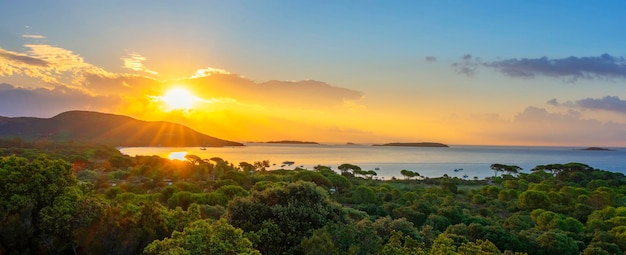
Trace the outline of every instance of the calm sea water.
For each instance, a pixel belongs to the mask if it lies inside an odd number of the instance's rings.
[[[269,160],[271,165],[270,169],[292,169],[296,167],[311,169],[317,165],[329,166],[336,171],[339,164],[348,163],[358,165],[364,170],[376,170],[379,177],[392,178],[390,177],[402,178],[400,171],[404,169],[419,172],[422,176],[439,177],[445,174],[452,176],[472,178],[477,177],[482,178],[493,175],[490,165],[494,163],[518,165],[523,168],[523,172],[529,173],[533,167],[543,164],[576,162],[586,164],[596,168],[616,172],[626,173],[626,148],[615,148],[611,151],[590,151],[572,147],[532,147],[486,146],[452,146],[448,148],[402,147],[355,145],[303,145],[250,143],[242,147],[224,147],[216,148],[208,147],[204,149],[197,147],[137,147],[119,148],[122,153],[133,156],[138,155],[156,155],[167,158],[178,157],[191,154],[204,158],[219,157],[236,165],[243,161],[251,163],[255,161]],[[283,161],[293,161],[294,165],[281,167]]]

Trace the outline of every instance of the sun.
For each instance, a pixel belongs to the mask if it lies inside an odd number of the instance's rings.
[[[168,111],[175,110],[189,110],[194,108],[194,103],[201,100],[194,95],[188,90],[182,87],[176,87],[167,91],[164,95],[159,97],[159,101],[164,102],[165,106]]]

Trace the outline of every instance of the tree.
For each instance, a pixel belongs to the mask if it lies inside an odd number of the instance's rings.
[[[419,178],[420,174],[418,173],[413,171],[407,170],[401,170],[400,172],[405,178],[406,179],[408,180],[412,178],[418,176]]]
[[[539,208],[544,209],[549,209],[551,205],[551,201],[545,192],[541,191],[531,190],[527,190],[529,191],[522,192],[519,197],[517,204],[518,209],[528,210],[539,209]]]
[[[578,246],[574,240],[563,233],[553,231],[543,232],[537,239],[537,244],[546,251],[542,254],[554,254],[573,255],[578,254]]]
[[[254,191],[250,197],[239,197],[230,202],[225,216],[229,223],[257,237],[254,241],[257,248],[264,254],[303,253],[296,251],[303,238],[312,235],[314,230],[322,227],[328,223],[335,222],[345,222],[344,214],[340,206],[329,199],[328,192],[319,188],[313,183],[300,181],[295,183],[291,183],[283,187],[273,187],[258,191]]]
[[[361,168],[358,166],[351,164],[345,163],[340,165],[339,164],[338,168],[342,173],[342,175],[349,175],[351,174],[354,175],[356,171],[357,172],[361,171]],[[353,173],[348,172],[350,171],[353,171]]]
[[[33,253],[39,250],[47,250],[52,253],[58,248],[53,240],[71,235],[71,228],[70,221],[75,215],[76,211],[73,209],[81,195],[81,190],[77,188],[77,181],[71,170],[71,164],[61,160],[51,160],[44,156],[29,161],[25,158],[12,156],[0,158],[0,208],[0,246],[6,248],[8,253]],[[62,217],[57,224],[52,224],[50,219],[54,214]],[[42,221],[47,222],[42,226]]]
[[[192,165],[199,165],[204,164],[207,162],[198,156],[191,154],[187,154],[186,156],[185,154],[185,159],[189,161]]]
[[[493,171],[494,169],[494,176],[497,176],[497,173],[500,172],[506,172],[507,174],[514,175],[518,173],[522,170],[522,168],[518,166],[514,165],[496,164],[498,163],[494,164],[493,163],[490,167]]]
[[[300,245],[304,254],[311,255],[326,254],[330,255],[334,255],[339,254],[338,250],[335,246],[332,238],[329,232],[324,227],[313,232],[312,236],[307,238],[307,237],[303,238]]]
[[[270,161],[268,160],[265,160],[261,161],[255,161],[253,164],[256,171],[265,171],[266,169],[266,168],[270,167]]]
[[[161,254],[251,254],[261,254],[258,250],[254,249],[251,242],[243,236],[243,231],[227,223],[225,218],[211,223],[205,220],[199,220],[192,223],[181,232],[175,231],[170,238],[166,238],[163,240],[156,240],[149,244],[144,250],[144,254],[152,255]]]
[[[456,254],[456,246],[454,246],[454,241],[446,235],[444,234],[439,234],[436,239],[435,239],[431,248],[429,254],[434,255],[452,255]]]

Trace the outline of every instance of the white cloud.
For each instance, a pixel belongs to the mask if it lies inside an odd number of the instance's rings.
[[[138,53],[134,52],[132,52],[128,54],[128,55],[121,58],[124,64],[122,67],[135,71],[141,72],[145,72],[151,74],[156,75],[159,73],[157,72],[149,69],[142,63],[147,60],[146,59],[146,58]]]
[[[46,37],[42,35],[29,34],[25,34],[21,36],[24,38],[37,39],[45,39]]]

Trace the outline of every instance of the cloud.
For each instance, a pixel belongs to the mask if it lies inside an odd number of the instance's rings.
[[[331,107],[339,105],[345,105],[345,101],[350,101],[355,102],[363,98],[363,94],[361,92],[345,88],[333,86],[327,83],[313,80],[293,81],[279,81],[275,80],[264,82],[256,82],[235,74],[231,74],[213,73],[212,75],[183,81],[176,82],[190,85],[200,97],[205,98],[215,97],[222,98],[233,98],[240,102],[270,106],[284,106],[296,108],[320,108]]]
[[[568,101],[563,103],[559,103],[556,99],[550,99],[547,103],[554,106],[561,106],[573,108],[580,108],[588,110],[602,110],[606,111],[619,113],[626,114],[626,100],[622,100],[617,96],[606,96],[602,98],[587,98],[578,100],[574,102]]]
[[[209,100],[216,98],[223,100],[231,99],[243,105],[258,107],[281,107],[291,109],[339,109],[347,111],[362,111],[363,107],[357,102],[363,98],[362,92],[331,85],[327,83],[313,80],[291,81],[274,80],[263,82],[258,82],[219,68],[209,67],[197,70],[193,76],[174,80],[166,81],[138,74],[122,73],[112,73],[87,62],[78,54],[66,49],[45,44],[24,44],[25,52],[16,52],[0,49],[0,77],[7,77],[0,82],[8,82],[31,89],[32,90],[12,88],[10,93],[34,96],[58,92],[59,88],[72,89],[93,97],[100,95],[113,96],[138,102],[149,96],[160,96],[171,86],[186,86],[200,97]],[[147,58],[134,51],[121,58],[126,69],[151,74],[157,74],[144,65]],[[32,89],[45,86],[45,89],[38,94]]]
[[[157,72],[149,69],[142,63],[147,60],[146,59],[145,57],[135,52],[132,52],[128,54],[128,55],[121,58],[124,64],[122,67],[128,69],[135,71],[144,72],[155,75],[159,73]]]
[[[109,95],[120,94],[128,96],[133,96],[144,95],[147,93],[158,93],[157,90],[165,86],[163,82],[152,78],[142,76],[127,74],[106,75],[90,73],[84,73],[82,85],[85,89],[97,94]]]
[[[41,67],[46,67],[50,64],[47,61],[14,52],[4,50],[0,48],[0,58],[2,58],[9,62],[14,64],[18,66],[26,65],[28,66],[29,65]]]
[[[208,67],[206,68],[197,70],[196,73],[190,78],[197,78],[209,76],[213,74],[231,74],[231,73],[225,70],[216,68]]]
[[[438,59],[434,56],[429,56],[425,57],[425,60],[428,62],[436,62],[437,60]]]
[[[84,75],[88,73],[104,75],[113,75],[96,66],[84,62],[83,58],[69,50],[44,44],[27,44],[23,46],[29,49],[25,54],[5,50],[0,47],[0,57],[6,61],[0,62],[0,76],[22,75],[42,80],[47,83],[68,85],[73,86],[80,86],[84,80]]]
[[[603,122],[593,119],[584,118],[580,112],[572,110],[565,112],[550,112],[544,108],[534,107],[531,106],[518,113],[510,123],[496,123],[485,128],[485,130],[481,131],[483,136],[496,139],[500,141],[505,141],[510,144],[534,144],[557,145],[587,146],[591,145],[614,146],[622,146],[626,141],[626,123],[608,122]]]
[[[462,57],[461,58],[459,62],[454,62],[456,63],[451,64],[455,72],[472,77],[475,75],[476,71],[481,64],[482,64],[482,60],[479,58],[473,58],[473,56],[469,54],[467,54]]]
[[[23,38],[40,39],[45,39],[46,37],[42,35],[26,34],[22,35]]]
[[[16,87],[5,83],[0,83],[0,116],[4,116],[15,117],[19,116],[40,117],[50,117],[62,112],[70,110],[90,110],[108,112],[112,112],[121,102],[120,98],[105,96],[96,96],[88,94],[83,91],[62,86],[60,86],[50,89],[43,88],[29,89]]]
[[[484,62],[478,58],[474,58],[470,55],[464,56],[461,61],[451,64],[459,74],[474,75],[477,68],[482,67],[492,68],[508,76],[516,78],[534,78],[540,76],[556,78],[562,78],[573,82],[579,79],[585,79],[589,80],[598,79],[612,79],[617,78],[622,79],[626,78],[626,59],[623,57],[612,56],[608,54],[604,54],[599,56],[581,57],[570,56],[566,58],[552,59],[547,57],[535,58],[517,58],[488,62]]]

